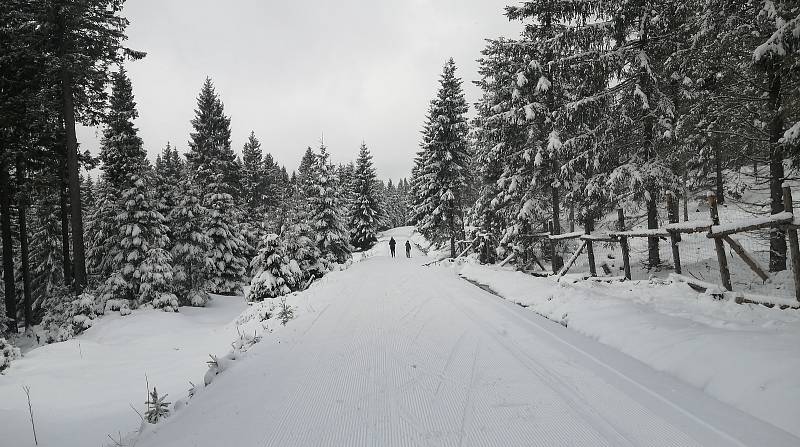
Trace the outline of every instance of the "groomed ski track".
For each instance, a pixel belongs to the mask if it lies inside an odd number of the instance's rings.
[[[298,311],[299,316],[273,337],[269,334],[184,408],[137,439],[136,446],[609,446],[800,446],[800,439],[715,400],[703,393],[603,345],[486,292],[458,277],[452,269],[420,265],[430,261],[415,250],[415,258],[405,259],[403,248],[409,229],[396,229],[382,240],[394,235],[398,242],[398,258],[389,258],[388,247],[345,271],[328,276],[307,291]]]

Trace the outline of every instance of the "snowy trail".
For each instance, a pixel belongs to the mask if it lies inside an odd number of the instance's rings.
[[[136,446],[359,446],[421,445],[584,446],[669,446],[798,445],[798,438],[725,405],[618,352],[495,297],[457,277],[450,269],[419,266],[428,260],[423,257],[391,259],[378,253],[344,272],[333,274],[310,289],[300,316],[269,341],[269,336],[182,410],[139,439]],[[397,233],[399,248],[408,235]]]

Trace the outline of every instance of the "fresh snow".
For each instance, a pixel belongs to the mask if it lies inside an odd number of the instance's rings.
[[[227,297],[217,296],[203,308],[180,307],[180,313],[166,313],[160,310],[136,310],[128,316],[108,315],[100,319],[82,335],[74,339],[33,349],[17,360],[0,377],[0,447],[19,447],[34,446],[26,398],[21,386],[29,386],[39,446],[70,447],[102,446],[112,442],[107,435],[116,438],[140,427],[140,419],[131,406],[143,414],[147,383],[162,393],[168,393],[167,401],[173,402],[187,392],[190,381],[201,385],[209,355],[226,352],[237,335],[237,327],[232,321],[247,307],[242,297]]]
[[[400,246],[414,235],[396,228],[348,270],[331,273],[295,298],[297,318],[267,334],[183,408],[164,422],[148,428],[136,441],[139,447],[159,446],[456,445],[705,445],[797,445],[799,438],[710,397],[701,390],[654,369],[607,346],[488,293],[458,277],[454,269],[421,265],[431,261],[417,251],[412,259],[388,257],[386,241],[391,234]],[[788,392],[796,365],[785,361],[788,377],[774,386]],[[789,412],[772,423],[796,419],[796,407],[782,408]],[[661,334],[667,341],[674,326],[666,325]],[[763,346],[757,330],[752,345]],[[774,393],[768,393],[779,404],[787,401]],[[725,352],[735,363],[737,352]],[[770,368],[761,361],[750,367]],[[706,363],[709,372],[721,365]]]
[[[683,283],[661,284],[638,281],[608,284],[592,282],[572,284],[557,283],[549,278],[535,277],[511,270],[467,263],[457,268],[463,277],[486,286],[510,301],[526,306],[529,310],[553,320],[695,386],[716,398],[799,436],[800,432],[797,422],[800,411],[800,378],[795,372],[800,369],[800,311],[773,309],[751,304],[740,305],[730,300],[717,301],[709,295],[699,294]]]
[[[699,298],[684,285],[653,286],[647,283],[565,285],[499,268],[451,262],[429,265],[437,252],[409,226],[381,233],[377,247],[362,253],[349,269],[328,274],[305,291],[284,297],[295,317],[284,326],[274,319],[281,300],[266,300],[246,308],[241,297],[216,297],[207,309],[182,308],[178,315],[141,309],[126,317],[106,316],[77,339],[32,350],[0,377],[0,417],[3,422],[3,442],[15,447],[33,445],[22,385],[30,385],[40,446],[112,445],[107,433],[132,447],[167,446],[500,445],[800,446],[795,422],[798,415],[798,313]],[[142,424],[130,404],[142,411],[145,395],[145,373],[150,384],[177,406],[169,417],[155,425]],[[388,257],[388,237],[394,237],[399,247],[412,241],[412,259]],[[505,301],[460,278],[459,274],[505,295]],[[208,353],[216,355],[219,367],[207,368]],[[197,385],[189,399],[188,380]]]

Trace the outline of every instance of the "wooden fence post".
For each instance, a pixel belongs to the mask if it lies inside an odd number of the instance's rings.
[[[796,298],[800,303],[800,247],[798,244],[798,237],[797,230],[791,227],[790,226],[787,230],[790,248],[791,262],[792,272],[795,285],[795,294]],[[793,202],[791,190],[789,186],[784,186],[783,190],[784,212],[793,212]]]
[[[728,291],[732,291],[731,279],[723,242],[722,238],[717,237],[713,237],[711,232],[713,227],[720,224],[718,211],[717,200],[716,196],[713,192],[709,192],[707,197],[710,209],[709,208],[712,225],[709,229],[709,236],[713,238],[718,261],[722,284]]]
[[[627,237],[621,235],[619,238],[622,251],[625,278],[629,280],[631,279],[630,257]],[[618,208],[618,231],[625,231],[625,221],[624,212],[622,208]]]
[[[681,238],[680,233],[673,231],[669,231],[670,236],[674,269],[677,274],[681,274],[682,272],[679,245]],[[668,219],[670,223],[675,223],[679,222],[678,203],[674,194],[672,191],[667,191],[667,205]]]
[[[593,249],[593,244],[591,240],[586,240],[586,247],[589,263],[590,274],[593,278],[597,276],[596,271],[596,267],[594,254]],[[590,235],[594,228],[594,223],[591,218],[587,218],[585,226],[585,234]]]

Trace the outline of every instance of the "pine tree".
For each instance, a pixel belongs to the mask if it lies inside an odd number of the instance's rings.
[[[253,277],[247,299],[251,301],[260,301],[288,294],[299,287],[302,276],[302,272],[297,262],[287,256],[286,248],[278,235],[272,233],[266,235],[263,239],[258,254],[252,261]]]
[[[208,210],[202,206],[199,189],[190,179],[186,179],[181,183],[182,196],[180,202],[171,212],[170,219],[172,226],[172,247],[171,252],[175,267],[174,277],[175,281],[175,290],[181,304],[195,306],[204,306],[209,299],[207,291],[207,276],[215,269],[207,255],[210,249],[210,238],[205,232],[205,223],[208,217]]]
[[[322,254],[329,262],[344,263],[350,256],[351,249],[341,216],[343,210],[338,197],[338,179],[333,165],[328,161],[329,155],[324,145],[320,147],[320,152],[316,157],[313,165],[308,199],[310,207],[309,219],[316,234],[316,243]]]
[[[462,226],[463,212],[461,203],[468,161],[467,144],[467,133],[468,127],[465,115],[468,110],[461,87],[461,80],[455,76],[455,64],[452,58],[445,64],[440,81],[440,88],[436,98],[432,100],[423,133],[422,149],[415,161],[415,176],[414,219],[421,233],[437,244],[450,238],[451,255],[455,257],[455,240]]]
[[[133,122],[138,116],[134,99],[131,82],[124,68],[113,75],[112,92],[109,104],[109,109],[105,122],[99,157],[102,163],[102,172],[103,180],[112,191],[119,193],[131,187],[131,179],[130,174],[137,171],[145,162],[146,156],[142,141]]]
[[[92,213],[96,201],[95,196],[95,187],[94,183],[90,174],[88,174],[82,183],[81,193],[82,195],[82,207],[86,216]]]
[[[108,252],[109,263],[114,273],[106,280],[101,288],[101,300],[108,309],[122,308],[126,305],[134,307],[147,303],[151,303],[166,310],[176,310],[171,294],[172,272],[172,258],[165,249],[168,240],[164,216],[159,211],[160,205],[149,185],[141,173],[145,171],[142,165],[137,171],[129,174],[127,183],[131,186],[122,192],[119,201],[120,208],[115,220],[118,228],[117,239]]]
[[[211,243],[207,255],[213,268],[209,273],[208,282],[209,291],[219,294],[232,294],[240,291],[247,267],[247,262],[244,255],[250,248],[245,239],[237,222],[239,216],[232,195],[226,192],[227,188],[223,179],[224,174],[219,173],[211,177],[211,183],[207,185],[203,205],[208,211],[208,218],[206,222],[205,234]]]
[[[106,182],[101,180],[96,187],[96,203],[87,219],[86,232],[87,244],[89,248],[87,252],[87,265],[90,278],[103,278],[111,274],[112,266],[108,255],[117,238],[117,225],[115,220],[117,213],[117,193],[113,191]]]
[[[266,193],[269,186],[269,173],[264,162],[260,143],[252,131],[242,150],[242,199],[244,206],[244,221],[246,225],[246,232],[249,246],[256,246],[266,230],[267,225],[266,218]]]
[[[235,155],[231,148],[230,135],[230,118],[224,115],[224,106],[216,92],[210,77],[206,79],[197,100],[197,108],[195,112],[195,116],[192,120],[193,131],[190,135],[189,151],[186,155],[188,169],[195,178],[206,179],[211,179],[220,174],[219,179],[213,183],[223,192],[235,196],[239,194],[239,174]],[[204,194],[208,191],[200,185]]]
[[[179,155],[176,148],[168,142],[162,153],[158,154],[154,168],[155,175],[154,179],[156,183],[156,191],[164,206],[161,211],[167,219],[168,224],[171,211],[176,206],[180,200],[181,191],[180,187],[185,175],[185,169],[184,164]]]
[[[350,240],[354,247],[361,250],[365,250],[371,247],[377,240],[377,231],[385,216],[385,211],[380,207],[380,203],[375,186],[377,181],[372,162],[372,157],[366,144],[362,143],[357,160],[352,182],[352,200],[349,216]]]
[[[86,232],[89,238],[88,265],[90,273],[104,277],[109,275],[114,269],[116,263],[110,253],[119,243],[121,236],[118,231],[118,214],[126,204],[121,201],[122,194],[133,187],[133,178],[141,179],[142,171],[146,158],[146,153],[133,121],[138,115],[133,95],[131,82],[123,69],[113,75],[113,87],[110,103],[111,107],[108,113],[101,143],[100,158],[102,165],[101,183],[98,188],[95,207],[90,212]]]
[[[242,150],[242,175],[243,197],[246,212],[250,215],[262,211],[263,213],[266,182],[266,177],[265,166],[263,162],[263,156],[260,143],[252,130]]]

